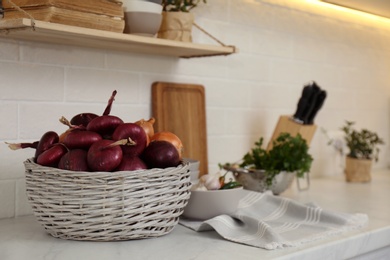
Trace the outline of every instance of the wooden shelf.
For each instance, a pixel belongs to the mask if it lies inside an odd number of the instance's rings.
[[[126,51],[136,53],[144,53],[148,54],[181,57],[185,58],[224,55],[229,55],[237,52],[234,46],[218,46],[183,42],[133,35],[112,32],[100,30],[77,27],[40,21],[35,21],[34,25],[31,19],[22,18],[13,20],[0,20],[0,37],[4,37],[13,39],[43,42],[49,43],[70,45],[94,48],[113,50]]]

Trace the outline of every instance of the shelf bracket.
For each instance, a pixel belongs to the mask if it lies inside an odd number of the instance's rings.
[[[27,12],[20,7],[12,1],[10,0],[6,0],[7,2],[13,6],[13,8],[14,8],[23,13],[31,20],[31,24],[32,30],[36,31],[35,30],[35,20],[33,16],[32,16]],[[0,18],[3,18],[5,14],[5,9],[4,9],[2,4],[2,0],[0,0]]]

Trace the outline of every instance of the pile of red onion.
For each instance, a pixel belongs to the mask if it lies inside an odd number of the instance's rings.
[[[111,96],[105,109],[102,115],[97,115],[93,113],[81,113],[76,115],[69,121],[62,116],[59,121],[69,127],[66,131],[59,135],[53,131],[49,131],[43,134],[39,141],[29,143],[9,144],[10,149],[15,149],[32,148],[36,149],[34,159],[36,163],[45,166],[74,171],[102,171],[106,172],[119,171],[129,171],[145,169],[175,167],[180,164],[182,157],[182,142],[174,133],[166,131],[155,133],[153,126],[155,119],[153,118],[146,120],[142,119],[136,122],[125,122],[120,118],[110,114],[112,105],[117,91],[114,91]]]

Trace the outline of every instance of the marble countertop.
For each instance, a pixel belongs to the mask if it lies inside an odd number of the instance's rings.
[[[179,225],[169,234],[158,238],[115,242],[86,242],[65,240],[54,238],[48,235],[35,219],[34,216],[30,216],[0,220],[0,259],[4,260],[39,259],[59,260],[78,259],[91,259],[98,260],[113,259],[117,260],[126,259],[168,259],[172,260],[199,259],[329,259],[345,259],[360,255],[383,248],[390,248],[390,170],[375,171],[372,183],[348,183],[341,177],[317,179],[311,180],[310,187],[307,191],[298,191],[296,184],[280,196],[288,197],[303,203],[313,202],[325,209],[349,213],[366,213],[369,217],[369,224],[362,229],[295,247],[270,251],[226,241],[213,231],[198,233]]]

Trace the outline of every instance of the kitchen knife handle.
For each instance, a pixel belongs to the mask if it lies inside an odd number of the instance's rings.
[[[294,115],[293,116],[294,120],[299,122],[302,123],[304,122],[302,120],[304,112],[306,109],[308,105],[309,99],[311,95],[312,89],[311,85],[307,85],[303,88],[302,93],[297,105],[297,109]]]
[[[325,100],[327,96],[327,92],[323,90],[318,94],[318,96],[316,100],[315,105],[308,118],[307,121],[308,124],[312,124],[314,123],[314,119],[316,115],[323,105]]]
[[[315,103],[319,93],[321,92],[321,88],[313,81],[311,86],[312,88],[311,94],[308,101],[308,104],[304,112],[303,113],[302,118],[303,124],[308,124],[309,122],[308,118],[312,112],[315,105]]]

